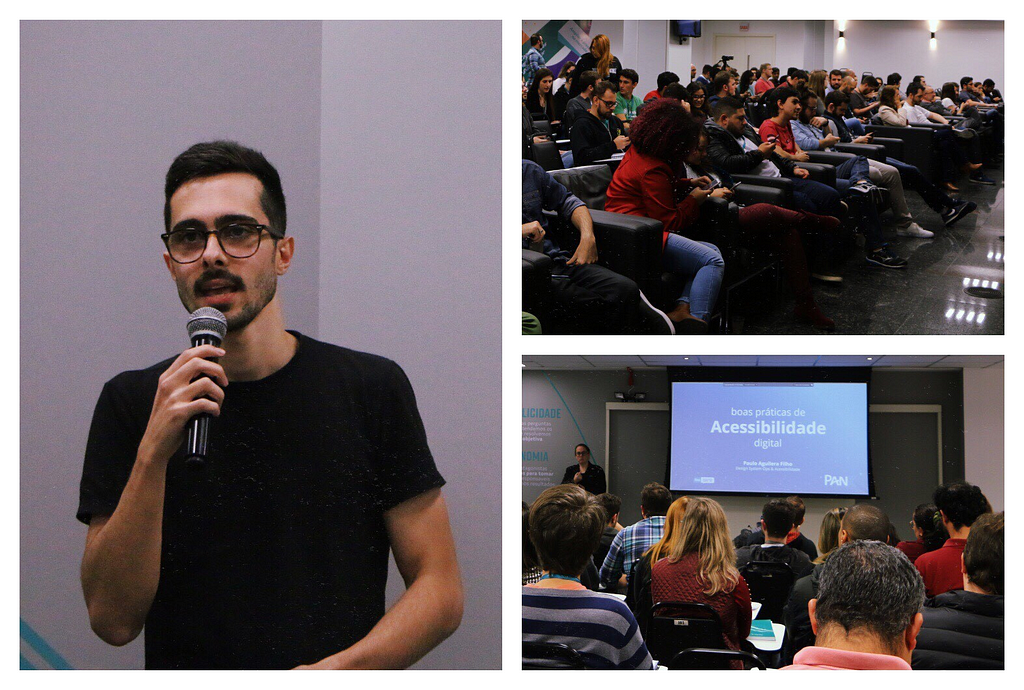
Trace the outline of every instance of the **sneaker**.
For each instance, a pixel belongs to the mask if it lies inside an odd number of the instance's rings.
[[[913,221],[907,227],[897,227],[896,231],[897,235],[902,236],[921,238],[929,238],[934,237],[934,233],[923,228]]]
[[[879,189],[873,184],[866,182],[860,182],[849,186],[849,192],[852,193],[869,196],[874,199]]]
[[[906,268],[908,262],[906,259],[899,257],[892,253],[889,247],[885,246],[867,254],[866,259],[868,262],[885,268],[898,269]]]
[[[960,201],[955,204],[941,213],[942,218],[944,223],[947,227],[952,225],[968,214],[976,210],[977,204],[972,201]]]
[[[969,178],[969,182],[976,184],[991,185],[995,185],[996,182],[982,173],[981,172],[977,172],[972,174]]]
[[[669,318],[667,314],[653,306],[646,297],[641,290],[639,308],[641,314],[643,327],[644,332],[661,335],[675,335],[676,333],[673,321]]]

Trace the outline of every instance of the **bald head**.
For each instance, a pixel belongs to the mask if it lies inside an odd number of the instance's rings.
[[[889,531],[889,520],[885,512],[874,506],[863,504],[857,504],[850,508],[843,518],[840,529],[840,543],[861,540],[873,540],[887,543]]]

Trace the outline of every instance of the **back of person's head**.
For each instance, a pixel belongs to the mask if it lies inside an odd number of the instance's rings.
[[[762,511],[762,518],[766,535],[775,539],[782,539],[787,535],[794,525],[794,516],[795,512],[792,505],[783,499],[773,499],[764,505]]]
[[[825,89],[827,74],[824,70],[815,70],[810,73],[807,81],[806,88],[817,95],[820,100],[825,97]]]
[[[605,524],[609,523],[612,519],[620,513],[622,501],[618,496],[606,492],[598,495],[596,498],[606,513]]]
[[[597,70],[585,70],[579,77],[580,91],[585,92],[589,88],[595,86],[599,80],[599,76]]]
[[[830,552],[839,546],[839,533],[841,526],[843,517],[846,512],[846,508],[834,508],[824,515],[819,533],[818,545],[819,555],[815,562],[818,563],[823,562]]]
[[[631,147],[639,153],[665,162],[673,170],[681,170],[684,161],[699,144],[700,124],[678,103],[669,96],[665,96],[650,103],[641,109],[631,124],[629,132]],[[660,514],[664,514],[671,500],[671,494],[662,485],[655,485],[664,491],[664,508]]]
[[[672,502],[666,514],[665,524],[662,538],[647,551],[651,556],[652,565],[662,558],[668,556],[673,548],[673,544],[678,540],[680,532],[679,527],[690,499],[684,496]]]
[[[989,594],[1004,595],[1004,512],[984,514],[976,520],[967,539],[963,555],[964,568],[969,582]]]
[[[960,83],[961,87],[965,86],[973,82],[973,78],[969,76],[965,76],[960,79]]]
[[[657,78],[657,90],[660,92],[667,86],[672,83],[681,81],[676,73],[670,71],[666,71],[659,74]]]
[[[874,90],[878,89],[879,85],[879,80],[871,75],[863,75],[861,82],[862,85],[866,85],[870,89]]]
[[[572,484],[563,484],[546,489],[532,505],[529,515],[529,533],[542,568],[549,573],[576,577],[582,573],[599,543],[605,524],[603,509],[595,497],[579,486]]]
[[[721,116],[730,117],[738,110],[744,110],[744,104],[739,98],[733,97],[725,97],[718,100],[712,108],[711,115],[712,119],[717,123]]]
[[[826,96],[825,100],[826,110],[830,106],[838,107],[843,104],[848,104],[850,100],[847,94],[839,90],[834,90]]]
[[[787,78],[792,77],[795,73],[799,71],[799,68],[792,66],[787,69]]]
[[[540,564],[529,532],[529,520],[530,506],[523,500],[522,507],[522,569],[524,572],[540,566]]]
[[[795,97],[799,98],[797,91],[789,87],[779,87],[770,92],[771,96],[768,102],[770,107],[769,111],[771,117],[778,115],[780,109],[779,104],[784,103],[791,98]]]
[[[532,47],[536,47],[540,45],[542,41],[542,37],[538,34],[534,34],[530,36],[530,44]]]
[[[629,68],[625,68],[619,72],[620,76],[625,78],[635,85],[639,82],[639,77],[638,72],[634,70]]]
[[[956,530],[972,526],[975,520],[984,513],[991,512],[991,506],[979,487],[960,481],[945,483],[938,487],[933,494],[933,501],[937,507]]]
[[[902,78],[899,73],[894,72],[888,75],[886,79],[886,85],[897,85],[901,83]]]
[[[660,516],[666,515],[668,509],[673,501],[670,490],[660,484],[651,482],[644,486],[641,492],[641,507],[647,517]],[[644,112],[655,107],[653,104],[644,108]]]
[[[905,92],[908,98],[917,94],[924,91],[924,86],[919,82],[915,82],[917,83],[912,83],[907,86]]]
[[[879,93],[879,102],[884,106],[888,106],[895,109],[898,106],[896,101],[898,92],[896,88],[892,85],[883,87]]]
[[[676,99],[682,101],[690,102],[690,93],[685,86],[678,82],[673,83],[668,85],[662,90],[662,98]]]
[[[938,510],[934,504],[918,504],[913,513],[913,522],[915,527],[922,530],[922,538],[926,552],[940,548],[948,536],[939,516]]]
[[[905,650],[904,637],[905,630],[914,623],[925,597],[925,586],[919,573],[902,552],[880,542],[859,540],[845,544],[834,550],[821,568],[818,594],[814,605],[813,616],[816,621],[816,646],[827,647],[835,645],[852,632],[873,634],[888,652],[895,655]]]
[[[169,233],[171,215],[170,204],[172,196],[182,185],[193,180],[229,173],[245,173],[254,176],[261,184],[263,189],[260,196],[261,208],[266,215],[275,240],[284,236],[286,232],[286,202],[278,172],[262,153],[232,141],[220,140],[195,144],[175,158],[168,170],[165,181],[165,201],[164,212],[165,228]]]
[[[945,82],[941,89],[940,95],[942,99],[948,98],[954,100],[956,99],[958,90],[956,82]]]
[[[722,70],[714,78],[711,89],[713,95],[716,95],[726,89],[728,85],[734,78],[728,71]]]
[[[856,504],[848,509],[842,519],[841,530],[846,532],[848,541],[865,540],[873,540],[886,543],[889,535],[889,519],[885,512],[875,506],[867,504]]]
[[[791,495],[785,499],[794,509],[794,524],[798,526],[802,525],[805,519],[806,509],[805,503],[801,497],[797,495]]]
[[[710,64],[705,64],[702,69],[702,75],[706,76],[713,71],[713,66]]]
[[[735,564],[735,548],[730,538],[726,516],[720,504],[710,498],[691,496],[679,525],[678,537],[671,546],[669,557],[674,563],[691,554],[698,554],[698,568],[701,584],[706,585],[705,594],[710,596],[722,592],[729,592],[733,590],[740,576]]]

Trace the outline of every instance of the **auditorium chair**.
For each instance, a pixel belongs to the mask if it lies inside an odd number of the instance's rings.
[[[546,171],[552,171],[562,169],[563,165],[562,159],[556,144],[551,141],[532,142],[532,150],[533,160],[541,166]]]
[[[540,643],[522,642],[522,669],[527,670],[582,670],[586,668],[582,656],[575,650],[565,644],[557,643]]]
[[[667,666],[681,651],[693,648],[724,649],[723,628],[720,616],[714,608],[704,603],[677,601],[664,601],[656,603],[652,606],[647,631],[641,631],[649,651],[654,659]]]
[[[742,661],[746,670],[754,668],[761,670],[766,670],[766,665],[759,657],[750,652],[725,649],[693,648],[680,651],[664,666],[671,670],[725,670],[731,668],[730,661]]]
[[[751,600],[763,604],[756,618],[783,623],[784,610],[796,579],[795,574],[788,564],[774,561],[750,561],[738,569],[746,581],[751,595]]]
[[[877,124],[872,123],[865,126],[865,131],[875,133],[877,142],[885,146],[889,156],[897,159],[907,164],[917,167],[928,180],[937,181],[940,177],[940,167],[937,152],[933,143],[933,130],[946,127],[935,123],[915,125],[908,127],[900,127]],[[899,155],[893,155],[887,142],[879,142],[879,137],[886,139],[899,139],[903,145]]]

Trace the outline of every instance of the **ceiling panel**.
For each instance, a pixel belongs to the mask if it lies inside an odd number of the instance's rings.
[[[928,367],[942,360],[945,356],[939,355],[926,356],[904,355],[891,355],[884,356],[871,363],[877,367],[906,367],[915,368]]]
[[[1003,361],[1003,356],[999,355],[966,356],[964,355],[954,355],[945,357],[934,366],[938,368],[983,368],[999,364]]]
[[[868,356],[866,355],[823,355],[816,361],[816,366],[871,366],[880,359],[879,355]]]

